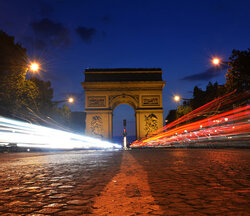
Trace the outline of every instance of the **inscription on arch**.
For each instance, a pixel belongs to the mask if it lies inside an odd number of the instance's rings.
[[[160,96],[158,95],[143,95],[142,98],[142,106],[160,106]]]
[[[87,99],[87,103],[88,107],[105,107],[106,105],[106,97],[104,96],[88,96]]]

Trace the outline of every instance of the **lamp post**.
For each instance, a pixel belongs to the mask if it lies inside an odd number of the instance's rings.
[[[175,95],[174,98],[175,101],[178,102],[181,100],[185,101],[189,101],[193,99],[188,99],[180,97],[179,95]]]
[[[54,106],[55,105],[58,105],[60,103],[67,102],[72,104],[73,102],[74,104],[74,98],[72,97],[67,98],[69,99],[57,101],[53,101]]]
[[[211,61],[213,65],[218,66],[222,64],[226,64],[230,63],[226,61],[222,61],[220,58],[216,57],[211,60]]]

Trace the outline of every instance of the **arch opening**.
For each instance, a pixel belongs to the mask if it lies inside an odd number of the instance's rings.
[[[115,142],[122,144],[123,140],[123,128],[124,128],[123,124],[123,120],[126,119],[127,142],[128,144],[136,140],[136,124],[135,111],[133,107],[131,105],[122,103],[116,106],[113,111],[113,116],[112,123],[113,121],[112,128],[113,126],[112,131],[113,131],[112,140]]]

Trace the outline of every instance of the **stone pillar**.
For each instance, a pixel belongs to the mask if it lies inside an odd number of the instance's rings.
[[[163,127],[163,109],[151,110],[142,110],[138,109],[137,111],[136,109],[136,125],[137,139],[140,139]]]
[[[94,136],[95,137],[100,138],[104,138],[108,139],[112,138],[112,110],[89,110],[84,112],[86,112],[86,129],[85,131],[86,135]]]

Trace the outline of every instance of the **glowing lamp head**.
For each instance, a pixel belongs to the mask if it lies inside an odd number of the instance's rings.
[[[30,70],[34,72],[38,71],[39,69],[39,65],[36,63],[31,63],[30,66]]]
[[[178,102],[179,100],[180,102],[180,96],[176,95],[175,97],[174,95],[174,100]]]
[[[213,64],[215,65],[219,65],[220,63],[220,59],[216,58],[215,57],[212,61]]]
[[[69,103],[73,103],[74,102],[74,98],[70,97],[68,100]]]

